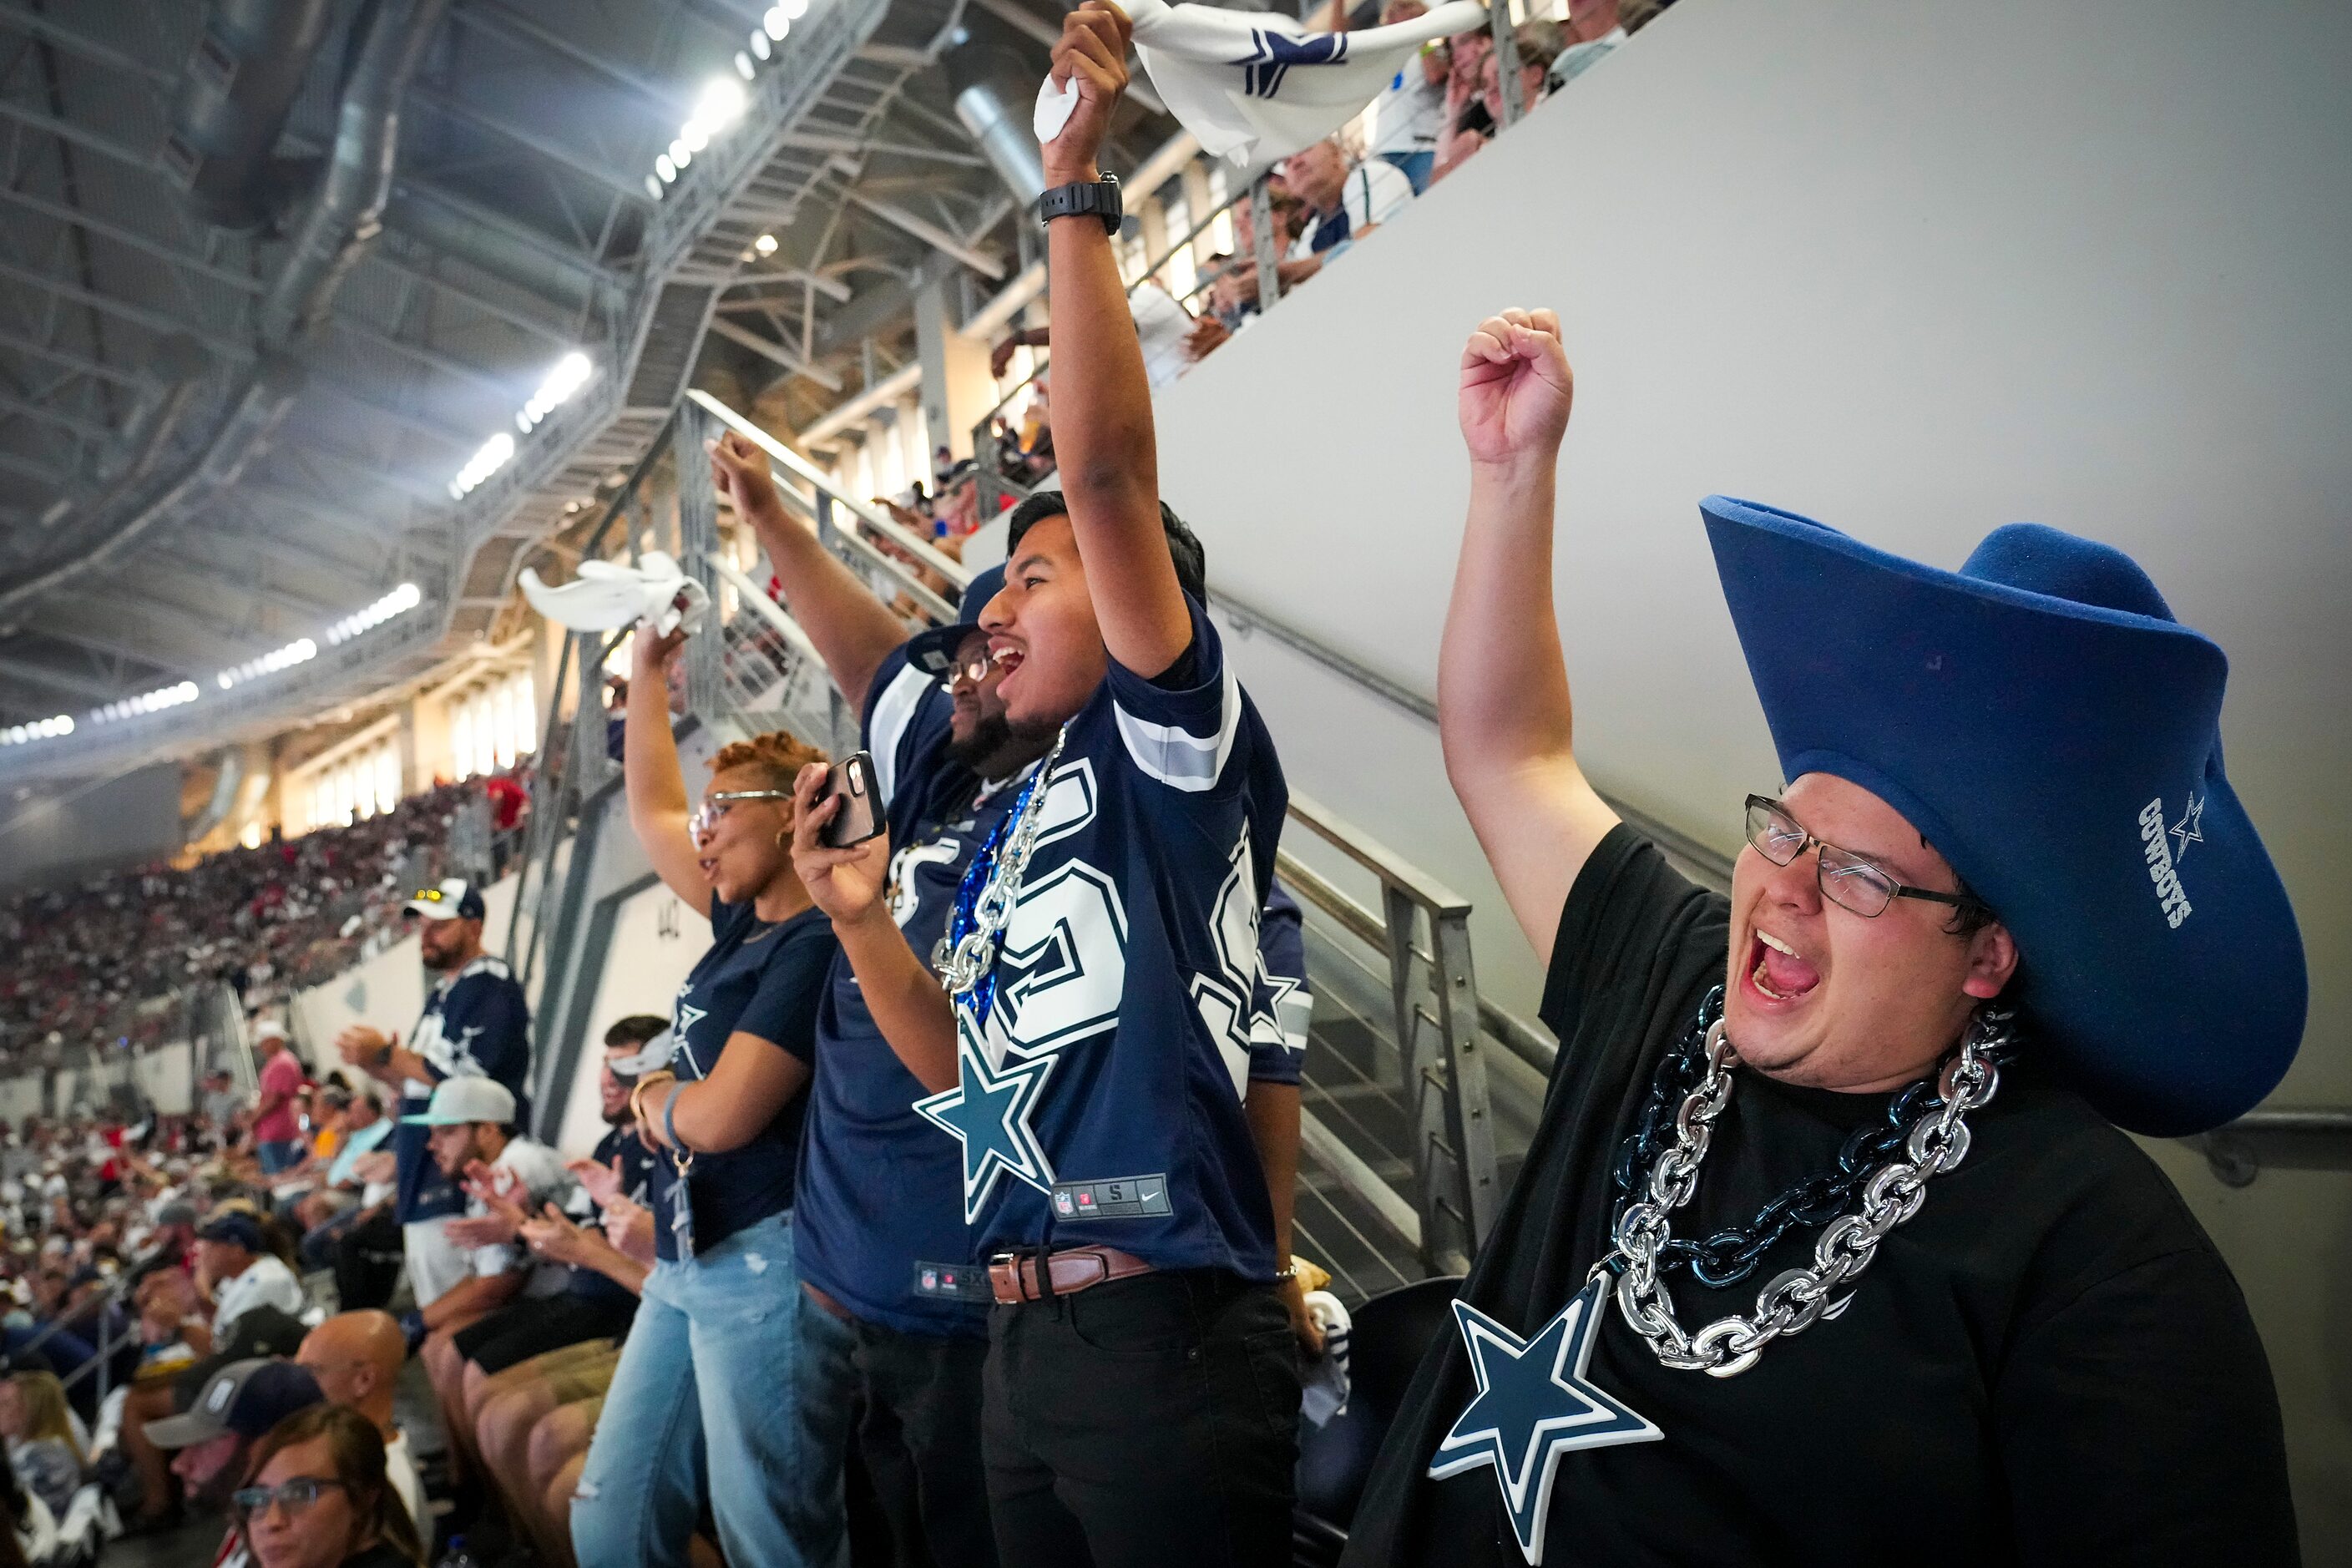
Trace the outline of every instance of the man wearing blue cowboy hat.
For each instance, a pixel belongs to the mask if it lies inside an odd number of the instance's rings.
[[[2217,733],[2225,662],[2118,551],[2030,524],[1997,530],[1957,574],[1897,558],[1802,518],[1716,496],[1701,504],[1727,595],[1788,780],[1777,795],[1752,795],[1728,900],[1689,884],[1600,799],[1578,767],[1550,588],[1555,473],[1572,385],[1552,312],[1507,310],[1474,332],[1461,365],[1460,418],[1473,462],[1472,503],[1440,663],[1440,714],[1448,771],[1523,930],[1549,966],[1541,1014],[1561,1042],[1541,1124],[1499,1221],[1392,1424],[1354,1522],[1348,1563],[2294,1562],[2297,1549],[2276,1396],[2261,1345],[2230,1271],[2161,1173],[2119,1130],[2175,1136],[2228,1121],[2277,1083],[2301,1039],[2306,994],[2302,947],[2282,886],[2223,773]]]

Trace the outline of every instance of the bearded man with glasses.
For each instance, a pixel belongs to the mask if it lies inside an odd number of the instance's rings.
[[[1751,795],[1728,898],[1691,884],[1600,797],[1579,767],[1552,595],[1553,490],[1572,383],[1552,312],[1507,310],[1473,333],[1461,364],[1460,413],[1474,483],[1441,659],[1439,709],[1447,770],[1520,925],[1549,967],[1541,1016],[1560,1041],[1541,1122],[1500,1217],[1390,1429],[1355,1520],[1346,1563],[2294,1562],[2298,1551],[2277,1399],[2260,1341],[2227,1267],[2157,1167],[2124,1135],[2193,1133],[2237,1116],[2278,1083],[2301,1040],[2307,994],[2302,944],[2282,885],[2223,772],[2217,731],[2226,663],[2119,551],[2032,524],[1996,530],[1957,574],[1902,559],[1801,517],[1717,496],[1700,503],[1728,603],[1789,784],[1778,797]]]

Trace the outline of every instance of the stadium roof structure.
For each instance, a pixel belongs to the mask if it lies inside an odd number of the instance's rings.
[[[967,303],[1036,290],[1027,225],[986,122],[958,99],[980,77],[996,80],[999,123],[1019,119],[1060,20],[1058,0],[0,0],[0,783],[91,777],[286,728],[425,670],[489,634],[526,555],[642,454],[690,381],[716,369],[796,430],[844,415],[909,362],[916,293],[951,276]],[[1125,168],[1174,131],[1145,86],[1121,127]]]

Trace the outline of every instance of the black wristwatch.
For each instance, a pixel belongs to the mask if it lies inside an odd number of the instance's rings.
[[[1116,237],[1124,217],[1119,183],[1114,175],[1105,174],[1098,182],[1068,184],[1047,189],[1039,199],[1038,209],[1041,226],[1062,216],[1089,215],[1099,216],[1108,233]]]

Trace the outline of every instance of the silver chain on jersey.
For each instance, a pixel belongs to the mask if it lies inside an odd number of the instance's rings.
[[[1658,1270],[1660,1253],[1670,1237],[1670,1215],[1692,1198],[1717,1120],[1729,1102],[1738,1058],[1719,1020],[1708,1030],[1706,1073],[1676,1111],[1675,1144],[1660,1152],[1649,1174],[1645,1196],[1627,1205],[1614,1226],[1615,1249],[1593,1271],[1620,1268],[1614,1291],[1621,1315],[1666,1367],[1731,1377],[1748,1369],[1769,1342],[1842,1313],[1852,1296],[1831,1297],[1867,1268],[1884,1237],[1918,1213],[1928,1179],[1956,1168],[1970,1147],[1966,1115],[1993,1100],[2000,1080],[1993,1056],[2010,1044],[2011,1012],[1979,1010],[1958,1053],[1943,1067],[1937,1089],[1941,1101],[1912,1124],[1904,1154],[1879,1166],[1865,1182],[1858,1210],[1829,1223],[1817,1237],[1812,1267],[1784,1269],[1759,1290],[1753,1318],[1730,1314],[1688,1335],[1675,1320],[1673,1300]]]
[[[931,960],[951,998],[961,996],[972,990],[994,965],[999,938],[1018,896],[1042,826],[1043,808],[1054,768],[1063,750],[1068,728],[1065,724],[1039,765],[1032,785],[973,908],[973,928],[951,947],[945,936],[935,947]]]

